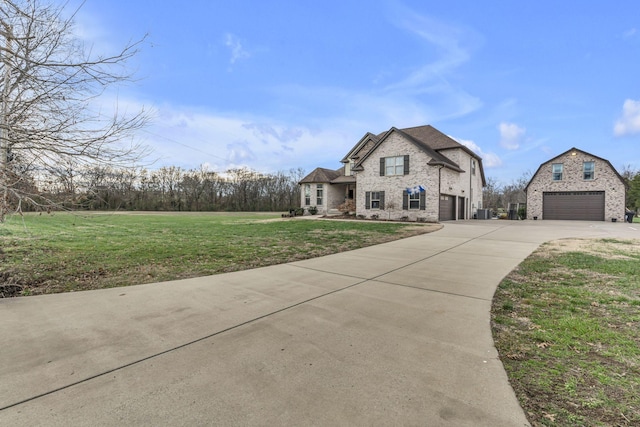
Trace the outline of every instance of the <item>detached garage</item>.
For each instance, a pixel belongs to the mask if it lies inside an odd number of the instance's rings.
[[[606,221],[624,217],[625,207],[625,193],[626,189],[623,178],[607,160],[572,147],[572,149],[542,164],[535,173],[525,189],[527,196],[527,219]]]

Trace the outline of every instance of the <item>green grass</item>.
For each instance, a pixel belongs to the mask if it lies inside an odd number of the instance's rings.
[[[54,215],[37,215],[13,216],[4,224],[0,224],[0,283],[19,285],[10,289],[23,295],[72,291],[137,284],[215,274],[246,269],[304,259],[353,249],[432,231],[432,226],[426,225],[356,221],[326,221],[282,219],[279,214],[191,214],[159,213],[139,214],[135,213],[74,215],[63,212]]]
[[[495,343],[513,387],[533,426],[560,425],[602,426],[615,425],[640,425],[640,241],[607,240],[578,241],[577,249],[568,244],[544,245],[527,259],[500,284],[494,297],[492,312],[492,326]]]

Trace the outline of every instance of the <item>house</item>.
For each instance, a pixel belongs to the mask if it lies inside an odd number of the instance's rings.
[[[380,134],[366,133],[342,159],[343,167],[337,170],[317,168],[300,181],[302,207],[316,206],[321,214],[337,212],[338,206],[346,202],[352,202],[359,217],[433,222],[440,221],[473,218],[477,210],[482,208],[482,190],[486,182],[481,158],[471,150],[430,125],[403,129],[392,128]]]
[[[527,185],[525,190],[527,197],[527,219],[608,221],[612,219],[623,219],[625,212],[625,197],[626,187],[623,178],[607,160],[575,148],[571,149],[551,159],[540,166]]]

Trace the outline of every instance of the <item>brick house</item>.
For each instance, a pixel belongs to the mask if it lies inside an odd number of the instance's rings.
[[[344,166],[337,170],[317,168],[300,181],[302,207],[316,206],[320,214],[336,212],[339,205],[350,200],[354,202],[356,214],[369,218],[400,219],[431,222],[473,218],[477,210],[482,208],[482,190],[486,182],[481,158],[471,150],[431,126],[430,125],[403,129],[392,128],[380,134],[366,133],[341,161]]]
[[[623,220],[625,213],[625,199],[626,187],[623,179],[609,161],[576,148],[573,148],[542,164],[533,176],[525,189],[527,197],[527,219],[609,221],[613,218]]]

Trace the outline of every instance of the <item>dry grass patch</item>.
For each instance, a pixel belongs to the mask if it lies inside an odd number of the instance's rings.
[[[573,425],[588,426],[625,426],[640,425],[640,261],[640,241],[604,239],[565,239],[543,245],[506,278],[499,286],[494,297],[492,312],[492,328],[496,345],[512,385],[533,426]]]

